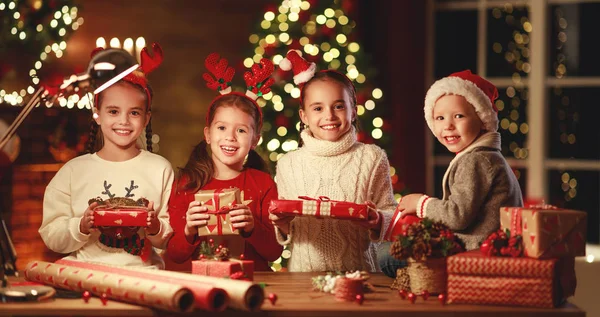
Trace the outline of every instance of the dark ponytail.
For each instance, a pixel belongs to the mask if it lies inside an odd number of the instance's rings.
[[[189,157],[188,161],[184,167],[179,169],[180,175],[179,174],[180,179],[185,178],[187,182],[182,189],[187,191],[196,192],[209,182],[213,176],[215,171],[213,162],[207,150],[207,144],[205,139],[195,146]]]
[[[146,141],[146,147],[147,151],[152,152],[153,152],[153,150],[152,143],[153,145],[152,138],[151,117],[150,116],[150,119],[146,127],[145,131],[146,131],[145,135]]]
[[[98,126],[96,122],[92,119],[90,123],[90,130],[87,145],[87,149],[88,153],[92,154],[96,152],[96,143],[98,131]]]

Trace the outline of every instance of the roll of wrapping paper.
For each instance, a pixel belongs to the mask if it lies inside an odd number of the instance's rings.
[[[120,274],[126,275],[128,274],[139,273],[147,279],[153,279],[157,277],[161,277],[181,283],[188,282],[182,285],[202,284],[224,289],[229,297],[229,306],[241,310],[258,311],[263,304],[264,296],[264,291],[259,285],[248,281],[244,281],[198,275],[176,272],[151,269],[141,268],[133,268],[108,266],[83,262],[62,260],[56,262],[66,262],[74,265],[113,269],[118,268]]]
[[[199,309],[211,311],[222,311],[226,309],[229,300],[227,292],[221,288],[205,283],[200,283],[180,278],[160,275],[148,274],[147,270],[138,270],[126,269],[123,267],[106,265],[86,262],[60,259],[54,263],[70,266],[100,271],[112,274],[118,274],[138,278],[149,279],[162,282],[178,284],[186,287],[192,291],[195,301],[195,307]],[[153,269],[150,273],[157,271]]]
[[[194,296],[189,289],[179,284],[162,282],[154,280],[124,275],[109,273],[101,271],[42,261],[35,261],[28,263],[25,272],[25,278],[31,281],[42,283],[65,289],[79,291],[88,291],[98,296],[104,294],[110,299],[152,307],[175,312],[187,312],[193,310]]]

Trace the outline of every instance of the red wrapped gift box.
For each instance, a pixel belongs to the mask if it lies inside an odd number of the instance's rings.
[[[322,196],[317,199],[304,196],[300,196],[299,198],[304,200],[271,200],[269,211],[274,214],[282,215],[303,216],[312,216],[320,218],[326,217],[339,219],[358,220],[368,220],[368,206],[365,204],[350,203],[350,202],[329,200],[329,198]]]
[[[246,260],[229,259],[224,261],[210,259],[192,260],[192,274],[217,277],[224,278],[222,277],[237,279],[253,280],[254,266],[254,261]]]
[[[585,249],[587,225],[587,214],[581,211],[561,209],[547,205],[542,206],[520,207],[501,207],[500,212],[501,229],[510,229],[511,235],[522,235],[524,248],[526,256],[536,258],[566,257],[585,256]]]
[[[568,297],[574,295],[576,284],[574,268],[574,258],[548,259],[543,259],[503,257],[489,257],[484,255],[478,249],[448,257],[447,264],[448,277],[447,292],[448,303],[480,304],[520,306],[551,308],[559,305]]]
[[[93,210],[94,220],[94,226],[117,227],[147,227],[147,219],[148,211],[146,207],[134,207],[112,208],[97,207]]]
[[[239,235],[239,230],[234,228],[231,222],[229,213],[232,205],[241,204],[242,200],[240,190],[237,188],[227,188],[229,189],[207,190],[200,190],[195,195],[195,200],[201,202],[203,206],[207,206],[209,210],[207,212],[210,216],[208,223],[205,227],[200,228],[198,231],[199,236],[216,235]]]

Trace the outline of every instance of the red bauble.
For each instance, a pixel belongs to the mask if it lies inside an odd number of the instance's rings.
[[[362,305],[364,300],[364,296],[361,294],[357,294],[355,298],[357,303],[360,305]]]
[[[100,297],[101,301],[103,305],[106,305],[108,300],[108,297],[106,293],[102,293],[102,295]]]
[[[201,259],[205,259],[207,257],[203,254],[200,254],[199,258]]]
[[[423,299],[426,300],[428,299],[430,295],[428,291],[426,290],[424,290],[422,294]]]
[[[214,245],[214,241],[211,237],[211,239],[209,239],[209,243],[212,247]]]
[[[275,304],[278,298],[276,294],[272,293],[271,292],[268,296],[268,298],[272,305],[276,305]]]
[[[244,260],[245,257],[243,253],[241,254],[240,254],[239,258],[240,260]]]
[[[413,304],[414,304],[416,300],[417,296],[413,293],[412,292],[408,294],[408,299],[412,305]]]
[[[91,293],[88,291],[84,291],[82,297],[85,303],[88,303],[91,297]]]

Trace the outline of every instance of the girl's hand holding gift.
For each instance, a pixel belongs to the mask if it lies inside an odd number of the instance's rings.
[[[283,234],[287,235],[289,232],[289,225],[291,221],[295,218],[295,216],[283,215],[276,215],[272,213],[271,212],[271,205],[269,208],[269,219],[274,226],[279,228],[279,229]]]
[[[232,210],[229,213],[230,217],[230,221],[232,222],[234,228],[239,229],[245,233],[249,234],[253,231],[254,227],[254,218],[252,212],[246,205],[240,204],[232,206]]]
[[[364,204],[368,205],[367,206],[368,211],[367,216],[367,220],[353,220],[353,222],[367,229],[374,229],[372,230],[380,229],[382,217],[381,216],[377,209],[376,205],[372,202],[367,200]]]
[[[91,233],[92,231],[96,230],[94,227],[94,221],[93,210],[98,204],[97,202],[93,202],[93,203],[89,205],[87,209],[85,211],[80,221],[79,230],[82,234],[86,234],[87,235]]]
[[[157,215],[157,211],[154,210],[154,205],[153,201],[150,201],[148,205],[147,226],[145,229],[146,233],[150,235],[154,235],[158,233],[160,230],[160,222],[158,219]]]
[[[186,225],[184,231],[186,238],[188,238],[188,241],[193,241],[198,234],[198,229],[207,226],[210,215],[205,212],[209,211],[207,206],[201,206],[201,201],[191,201],[188,206],[188,209],[186,213]]]

